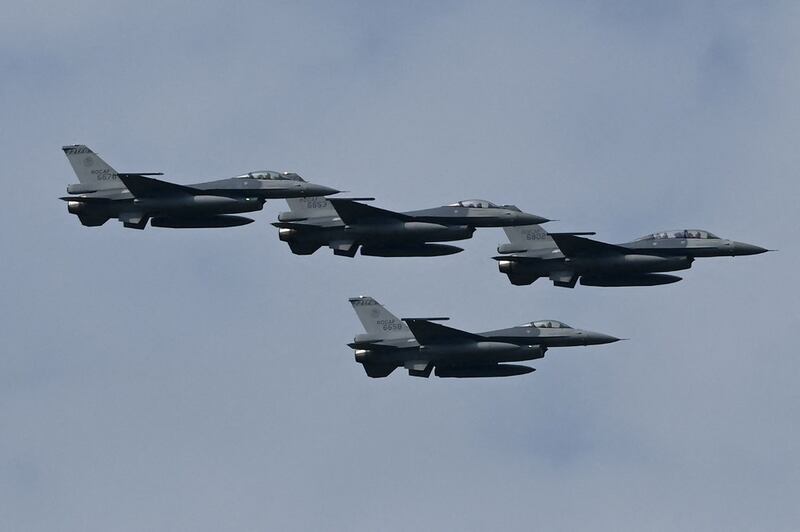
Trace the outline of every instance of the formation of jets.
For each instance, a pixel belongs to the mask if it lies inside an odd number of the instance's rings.
[[[80,183],[67,186],[66,208],[86,226],[101,226],[114,217],[129,228],[143,229],[147,226],[175,228],[215,228],[241,226],[255,221],[240,214],[262,210],[267,199],[285,199],[289,207],[273,225],[295,255],[311,255],[325,245],[336,255],[350,257],[357,255],[388,257],[428,257],[456,254],[464,249],[447,243],[470,239],[478,227],[502,227],[510,242],[499,245],[494,260],[513,285],[528,285],[545,276],[556,286],[572,288],[576,285],[608,287],[661,285],[677,282],[681,277],[665,273],[689,269],[696,258],[761,254],[770,250],[754,245],[720,238],[709,231],[693,229],[657,232],[627,243],[612,244],[588,238],[595,232],[549,233],[540,226],[549,219],[522,211],[514,205],[500,205],[484,200],[466,200],[438,207],[402,212],[397,212],[368,205],[373,198],[325,198],[341,191],[306,181],[295,172],[253,171],[233,177],[183,185],[154,178],[164,174],[153,172],[119,173],[85,145],[71,145],[62,147]],[[606,344],[620,340],[605,334],[573,328],[557,320],[540,320],[514,327],[475,334],[436,323],[449,318],[398,318],[369,296],[349,299],[367,334],[358,334],[349,346],[369,377],[384,377],[403,366],[411,376],[468,378],[522,375],[536,370],[532,367],[513,363],[541,359],[549,348]]]

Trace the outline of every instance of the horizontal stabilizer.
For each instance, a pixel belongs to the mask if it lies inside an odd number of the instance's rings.
[[[497,251],[499,253],[505,253],[509,254],[516,253],[523,253],[529,251],[526,248],[512,244],[502,244],[498,246]],[[493,259],[498,260],[505,258],[503,257],[493,257]]]
[[[68,194],[84,194],[96,192],[100,190],[106,190],[117,189],[121,191],[124,190],[124,186],[116,177],[115,180],[116,186],[107,186],[109,185],[102,186],[98,183],[92,184],[79,183],[75,184],[69,184],[66,189]]]
[[[550,234],[563,254],[568,257],[629,253],[628,249],[623,247],[594,240],[577,236],[565,234]]]
[[[58,199],[69,202],[92,203],[106,203],[111,201],[111,198],[101,197],[72,196],[68,196],[64,197],[61,197]]]
[[[496,261],[519,262],[540,262],[547,259],[540,257],[529,256],[525,255],[501,255],[490,257]]]
[[[339,216],[345,224],[355,224],[366,221],[395,220],[405,221],[412,220],[409,216],[399,213],[367,205],[346,199],[328,198],[328,200],[333,206]]]
[[[408,318],[403,320],[407,325],[418,342],[422,345],[456,342],[471,342],[485,340],[485,337],[461,330],[441,325],[425,319],[420,319]]]
[[[317,226],[311,224],[292,222],[274,222],[270,224],[277,228],[284,229],[294,229],[300,231],[305,231],[319,229],[323,229]]]
[[[141,174],[118,174],[126,187],[135,197],[142,197],[144,198],[153,197],[183,195],[193,195],[202,194],[202,191],[197,189],[164,181],[149,177],[145,177]]]
[[[346,344],[351,348],[354,349],[376,351],[389,351],[397,349],[395,346],[386,345],[376,341],[357,341]]]

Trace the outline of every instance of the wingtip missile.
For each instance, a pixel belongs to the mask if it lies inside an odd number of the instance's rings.
[[[373,201],[376,199],[373,197],[350,197],[348,198],[340,197],[338,198],[328,198],[328,201],[338,201],[342,202],[349,201]]]
[[[117,175],[120,177],[127,177],[148,176],[157,176],[164,175],[164,173],[162,172],[139,172],[135,173],[118,173]]]

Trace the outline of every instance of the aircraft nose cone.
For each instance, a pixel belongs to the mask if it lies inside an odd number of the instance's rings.
[[[336,189],[329,187],[321,185],[311,184],[306,184],[306,195],[311,196],[323,196],[335,194],[339,193],[340,191]]]
[[[516,225],[535,225],[545,223],[551,220],[537,215],[526,213],[516,213],[515,218]]]
[[[764,253],[768,251],[768,250],[762,247],[750,244],[739,242],[733,242],[732,249],[732,255],[752,255]]]
[[[607,334],[592,332],[588,332],[586,340],[587,340],[587,344],[596,345],[613,343],[621,340],[621,339]]]

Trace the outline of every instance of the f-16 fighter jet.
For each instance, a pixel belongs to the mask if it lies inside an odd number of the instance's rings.
[[[499,206],[484,200],[461,201],[447,206],[401,213],[378,208],[350,199],[309,198],[305,199],[287,199],[291,212],[280,213],[279,222],[272,224],[279,228],[279,239],[288,243],[293,253],[301,255],[312,254],[323,245],[329,246],[336,255],[354,257],[360,246],[362,255],[389,257],[416,257],[450,255],[464,250],[460,247],[437,243],[471,238],[476,227],[500,227],[544,223],[548,219],[522,212],[512,204]]]
[[[513,376],[533,372],[534,368],[523,365],[506,363],[542,359],[548,348],[605,344],[619,341],[614,336],[572,328],[556,320],[537,321],[514,327],[475,334],[435,323],[449,318],[397,318],[371,297],[360,296],[349,300],[367,333],[357,335],[349,346],[355,350],[355,360],[362,364],[368,376],[377,378],[387,376],[398,367],[406,367],[410,376],[429,377],[433,370],[438,377],[468,378]]]
[[[557,286],[573,288],[579,278],[582,285],[611,287],[622,286],[648,286],[678,282],[682,277],[660,273],[689,269],[696,257],[734,256],[759,254],[769,251],[759,246],[723,239],[705,230],[682,230],[653,233],[632,242],[620,244],[609,244],[580,236],[595,233],[548,233],[537,225],[504,229],[511,243],[499,245],[498,252],[505,255],[492,258],[498,261],[500,271],[508,275],[510,282],[515,285],[529,285],[540,277],[547,277]]]
[[[69,213],[76,214],[84,226],[101,226],[110,218],[118,218],[127,228],[144,229],[150,219],[152,226],[176,228],[203,228],[239,226],[253,222],[250,218],[230,215],[261,210],[266,199],[320,196],[337,193],[335,189],[306,182],[298,174],[269,171],[257,171],[230,178],[190,185],[180,185],[149,177],[160,173],[119,173],[85,145],[72,145],[62,147],[80,183],[67,186],[68,196],[62,198],[67,204]]]

